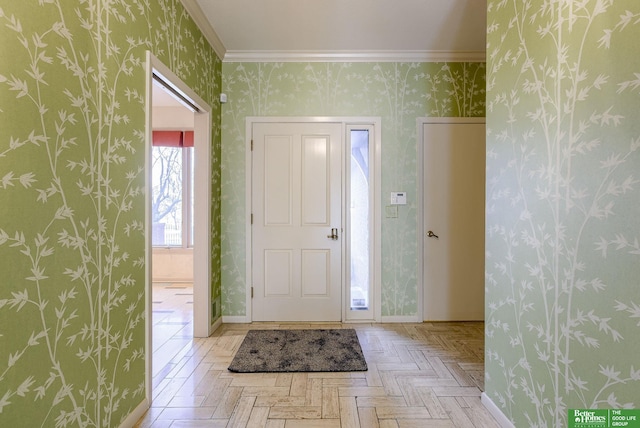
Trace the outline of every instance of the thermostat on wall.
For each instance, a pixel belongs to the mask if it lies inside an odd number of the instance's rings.
[[[407,196],[406,192],[392,192],[391,195],[391,205],[406,205],[407,203]]]

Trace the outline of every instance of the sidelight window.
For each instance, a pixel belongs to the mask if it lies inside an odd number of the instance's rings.
[[[348,271],[347,278],[349,282],[348,293],[348,309],[347,319],[365,318],[365,312],[370,312],[372,303],[373,255],[373,220],[374,216],[373,203],[373,177],[372,173],[373,157],[373,128],[369,126],[361,126],[349,125],[347,135],[347,143],[349,148],[350,158],[348,178],[349,225]]]

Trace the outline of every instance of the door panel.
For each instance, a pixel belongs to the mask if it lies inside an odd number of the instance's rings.
[[[329,287],[330,283],[331,268],[330,261],[330,251],[326,250],[302,250],[301,254],[302,292],[302,296],[310,297],[313,296],[322,296],[326,297],[330,295],[331,291]]]
[[[291,164],[293,156],[293,146],[290,137],[272,137],[270,136],[265,138],[264,145],[264,219],[264,223],[271,226],[280,225],[291,225],[292,204],[290,198],[293,185],[293,173],[291,169]]]
[[[252,228],[252,282],[254,293],[252,304],[253,321],[340,321],[342,309],[342,232],[336,240],[330,238],[332,227],[341,231],[342,213],[342,125],[334,123],[253,123],[253,137],[252,210],[254,217]]]
[[[266,296],[291,296],[291,287],[293,273],[292,270],[292,251],[288,250],[264,250],[264,292]]]
[[[331,204],[331,199],[329,194],[330,184],[327,179],[328,174],[330,171],[330,158],[326,156],[330,151],[330,141],[328,136],[316,137],[304,136],[302,143],[302,205],[303,209],[302,216],[302,224],[307,226],[314,225],[320,225],[329,226],[329,211]]]
[[[424,252],[424,320],[484,320],[484,222],[485,190],[485,123],[434,123],[423,125],[423,156]],[[432,231],[435,236],[427,236],[428,231]]]

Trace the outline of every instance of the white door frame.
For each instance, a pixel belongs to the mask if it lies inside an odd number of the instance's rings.
[[[485,117],[420,117],[416,119],[417,133],[417,217],[417,249],[417,278],[419,279],[417,296],[418,302],[418,313],[419,319],[415,322],[423,322],[424,318],[424,283],[425,279],[424,258],[424,252],[425,234],[423,218],[424,218],[424,199],[423,195],[424,191],[424,167],[423,163],[424,149],[423,145],[424,139],[424,124],[479,124],[487,122]]]
[[[374,137],[374,198],[372,202],[374,209],[373,226],[374,230],[372,244],[374,248],[373,260],[374,266],[373,277],[371,281],[373,289],[372,296],[372,319],[348,320],[346,314],[347,309],[345,268],[342,273],[342,299],[343,303],[342,314],[343,322],[380,322],[381,318],[381,201],[381,117],[321,117],[246,117],[245,142],[245,231],[246,265],[245,273],[246,283],[246,322],[251,322],[253,318],[251,290],[252,284],[252,232],[251,225],[252,189],[252,172],[253,174],[251,144],[253,123],[341,123],[343,130],[343,142],[346,142],[346,130],[348,125],[373,125],[375,130]],[[342,217],[342,224],[346,226],[345,186],[347,182],[345,175],[346,173],[343,160],[342,177],[342,204],[343,208]],[[343,266],[345,262],[347,240],[343,240]],[[343,143],[343,159],[346,147]],[[344,232],[342,236],[348,236]]]
[[[146,86],[145,173],[145,289],[146,293],[145,306],[146,341],[145,345],[146,363],[146,397],[150,404],[152,393],[152,301],[152,220],[151,216],[152,162],[152,94],[153,74],[157,74],[176,91],[198,108],[199,112],[194,114],[194,142],[195,156],[194,175],[199,178],[194,181],[194,233],[196,237],[193,250],[194,260],[193,294],[194,337],[209,337],[213,331],[211,307],[211,217],[210,213],[211,201],[211,107],[155,56],[147,50],[146,61]]]

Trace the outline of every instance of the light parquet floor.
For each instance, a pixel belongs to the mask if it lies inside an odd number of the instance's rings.
[[[192,331],[190,286],[182,284],[159,284],[154,287],[154,339],[153,400],[152,407],[138,423],[137,427],[188,427],[353,428],[498,427],[496,422],[480,402],[484,376],[483,323],[348,324],[320,323],[263,323],[222,325],[209,339],[191,338]],[[229,372],[227,368],[248,330],[271,328],[356,328],[368,366],[367,372],[329,373],[238,374]]]

